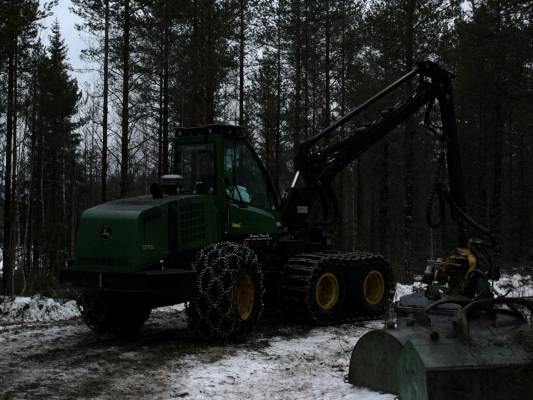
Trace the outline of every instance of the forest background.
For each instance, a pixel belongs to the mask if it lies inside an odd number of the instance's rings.
[[[72,0],[74,12],[80,17],[79,29],[91,39],[81,57],[96,68],[94,83],[80,87],[67,60],[67,48],[58,22],[46,29],[43,20],[50,17],[55,3],[32,0],[0,0],[0,157],[3,261],[2,280],[3,294],[55,293],[58,272],[72,255],[78,218],[83,210],[104,201],[148,192],[149,185],[170,169],[168,144],[178,127],[223,122],[241,124],[281,191],[288,185],[299,143],[323,128],[410,69],[422,58],[437,61],[458,75],[454,81],[456,110],[466,181],[468,212],[499,237],[499,264],[521,268],[531,264],[533,253],[532,219],[533,181],[533,1],[343,0]],[[438,229],[430,229],[425,222],[426,209],[438,165],[438,140],[424,128],[422,111],[353,163],[336,178],[335,187],[341,200],[342,220],[337,229],[336,245],[346,249],[364,249],[380,252],[392,261],[399,278],[421,271],[427,259],[447,254],[455,245],[456,231],[452,222],[444,221]]]

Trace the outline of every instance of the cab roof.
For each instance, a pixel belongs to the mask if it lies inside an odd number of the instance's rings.
[[[225,124],[219,123],[221,124],[211,124],[202,126],[192,127],[182,127],[178,128],[176,133],[176,137],[185,137],[205,135],[220,134],[225,136],[243,138],[244,136],[244,128],[237,125]]]

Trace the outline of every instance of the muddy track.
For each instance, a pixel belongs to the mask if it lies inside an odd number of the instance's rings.
[[[261,325],[257,337],[245,344],[230,346],[207,346],[193,337],[187,327],[185,313],[177,311],[170,313],[154,313],[136,338],[120,339],[109,336],[96,336],[78,319],[53,323],[38,323],[24,326],[14,325],[0,328],[0,345],[2,352],[0,359],[0,399],[66,399],[149,398],[153,399],[189,397],[189,388],[176,383],[176,377],[186,372],[191,366],[192,358],[206,364],[215,363],[224,357],[231,357],[242,348],[260,353],[269,346],[269,337],[304,337],[311,327],[300,325],[287,327],[281,322],[267,319]]]
[[[179,367],[180,358],[198,346],[190,336],[185,323],[183,313],[170,314],[154,314],[138,337],[126,340],[105,336],[96,336],[79,320],[74,320],[52,324],[36,324],[27,327],[11,326],[0,330],[0,345],[2,349],[2,356],[0,360],[0,399],[24,399],[121,398],[133,398],[142,397],[150,393],[152,397],[167,396],[169,391],[165,374]]]

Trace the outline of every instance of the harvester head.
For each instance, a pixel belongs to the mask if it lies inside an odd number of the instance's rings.
[[[353,351],[350,363],[349,380],[352,384],[371,388],[375,390],[397,394],[401,400],[490,399],[533,399],[533,329],[528,321],[533,309],[533,299],[515,298],[483,299],[468,302],[447,297],[435,301],[429,298],[425,292],[402,297],[396,306],[398,320],[394,327],[369,332],[359,340]]]

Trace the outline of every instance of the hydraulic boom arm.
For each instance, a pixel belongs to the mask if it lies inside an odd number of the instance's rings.
[[[297,171],[285,199],[283,211],[286,226],[293,232],[306,229],[308,212],[317,198],[321,201],[325,220],[331,223],[339,214],[338,202],[330,185],[336,175],[422,107],[426,106],[426,124],[429,119],[429,113],[435,101],[439,104],[442,128],[442,138],[445,143],[448,174],[449,193],[454,204],[461,210],[465,209],[464,183],[460,155],[453,101],[452,79],[453,75],[435,63],[428,61],[418,62],[414,69],[316,135],[303,142],[295,165]],[[346,124],[375,103],[388,95],[407,81],[411,81],[418,78],[415,88],[405,99],[394,106],[383,111],[379,119],[365,127],[355,129],[339,141],[321,148],[317,145],[327,138],[331,138],[335,130]],[[460,242],[465,242],[464,225],[459,220],[460,230]],[[332,204],[334,211],[334,218],[329,217],[328,203]],[[303,180],[303,184],[298,185],[298,180]]]

